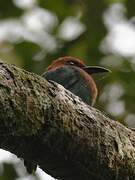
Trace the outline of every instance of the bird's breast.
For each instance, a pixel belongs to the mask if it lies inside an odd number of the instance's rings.
[[[51,70],[44,73],[43,76],[45,79],[54,81],[62,85],[67,89],[73,93],[81,98],[85,103],[90,104],[91,104],[91,94],[90,90],[87,85],[87,83],[81,74],[78,69],[66,66],[62,66],[64,67],[60,67],[54,70]]]

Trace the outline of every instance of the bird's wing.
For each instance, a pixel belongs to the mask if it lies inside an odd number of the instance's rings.
[[[54,81],[62,85],[67,89],[73,93],[81,98],[85,103],[90,104],[91,104],[91,97],[90,90],[88,88],[86,83],[83,78],[80,74],[80,73],[77,69],[65,66],[58,68],[54,70],[48,71],[46,72],[42,75],[45,79]]]

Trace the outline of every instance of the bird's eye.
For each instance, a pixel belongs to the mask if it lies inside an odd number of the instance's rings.
[[[70,66],[71,65],[75,65],[76,64],[72,61],[69,61]]]

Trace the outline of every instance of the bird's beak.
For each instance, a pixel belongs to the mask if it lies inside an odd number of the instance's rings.
[[[110,70],[103,67],[97,66],[86,66],[82,68],[89,74],[101,73],[112,72]]]

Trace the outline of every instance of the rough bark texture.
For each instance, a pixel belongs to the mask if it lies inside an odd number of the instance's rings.
[[[115,180],[135,180],[135,133],[130,130],[119,123],[112,120],[106,117],[99,111],[83,103],[80,99],[64,89],[63,87],[53,82],[49,83],[40,76],[27,72],[18,68],[13,65],[8,65],[1,62],[0,65],[0,98],[0,147],[9,151],[17,155],[17,156],[38,164],[44,171],[56,178],[66,180]]]

